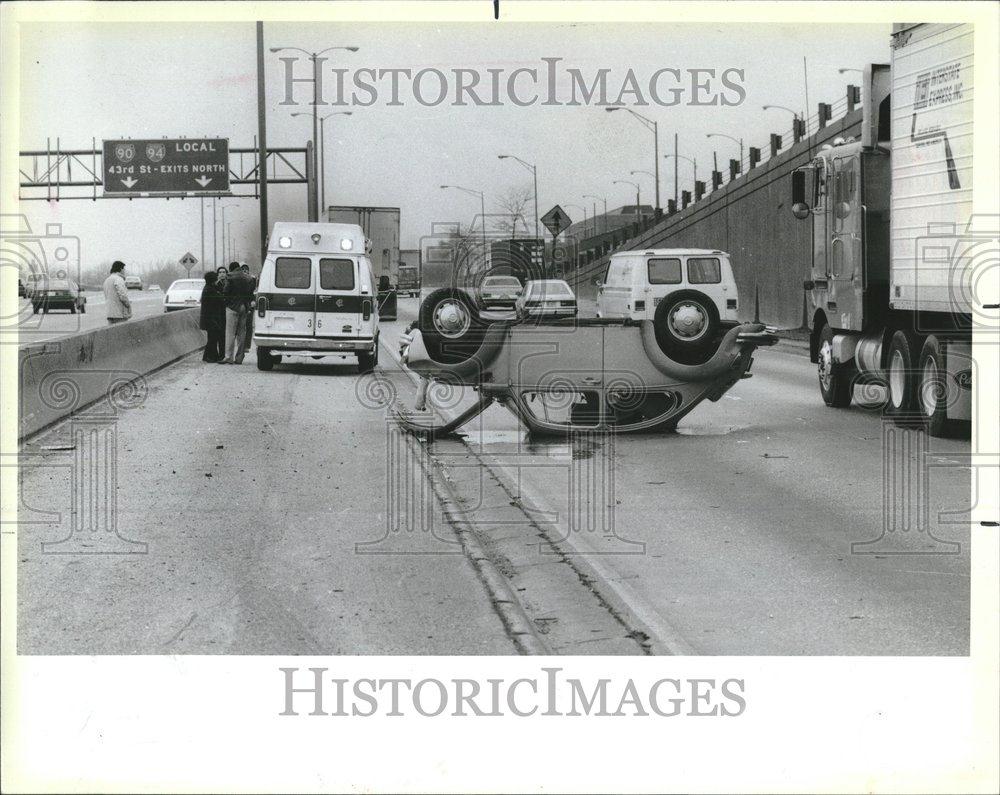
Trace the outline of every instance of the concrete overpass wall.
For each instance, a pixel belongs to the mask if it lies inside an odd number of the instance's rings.
[[[804,295],[801,282],[809,276],[811,252],[811,223],[796,220],[791,214],[791,171],[809,161],[817,149],[838,136],[861,136],[861,112],[859,108],[830,123],[824,128],[752,169],[745,174],[619,246],[619,250],[678,247],[698,247],[726,250],[731,256],[740,295],[740,315],[745,321],[754,319],[783,328],[798,328],[804,324]],[[605,273],[608,261],[606,256],[582,268],[579,291],[585,297],[594,297],[593,279]]]

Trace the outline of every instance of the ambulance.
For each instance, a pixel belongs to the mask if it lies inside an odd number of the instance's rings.
[[[361,372],[368,372],[377,364],[379,324],[375,285],[368,244],[360,226],[353,224],[290,222],[279,222],[274,224],[258,283],[253,341],[256,348],[258,370],[271,370],[283,355],[303,355],[315,358],[343,354],[356,354]]]

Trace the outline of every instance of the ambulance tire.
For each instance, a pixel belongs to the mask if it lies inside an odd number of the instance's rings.
[[[418,326],[428,353],[433,360],[441,363],[452,364],[462,362],[474,355],[481,345],[485,328],[475,302],[465,290],[447,287],[434,290],[421,302],[418,313]]]
[[[257,368],[262,371],[271,371],[276,362],[281,357],[274,356],[268,348],[263,348],[258,346],[256,350],[256,358]]]

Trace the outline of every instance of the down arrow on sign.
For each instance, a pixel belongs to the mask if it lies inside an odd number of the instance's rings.
[[[212,178],[202,177],[195,180],[204,189],[212,180]]]

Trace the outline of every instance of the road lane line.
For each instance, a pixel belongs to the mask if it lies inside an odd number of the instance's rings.
[[[543,639],[508,581],[485,548],[481,544],[474,528],[461,518],[454,509],[461,505],[460,497],[447,476],[443,466],[433,454],[425,457],[433,471],[429,471],[423,463],[425,459],[414,450],[414,445],[422,445],[421,441],[411,434],[404,433],[405,442],[420,465],[442,510],[442,514],[456,536],[466,558],[472,566],[509,638],[519,653],[526,655],[547,656],[553,653]],[[379,345],[383,347],[400,370],[416,385],[416,376],[408,370],[379,337]]]

